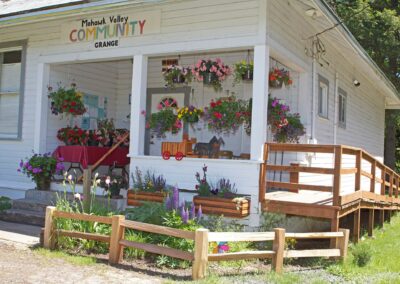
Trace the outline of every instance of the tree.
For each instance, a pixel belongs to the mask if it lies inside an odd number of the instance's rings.
[[[362,46],[364,47],[371,57],[384,72],[399,91],[400,89],[400,6],[398,0],[328,0],[329,3],[353,34]],[[400,143],[396,137],[400,133],[399,128],[400,115],[398,111],[394,110],[387,110],[385,117],[385,150],[384,159],[386,164],[390,167],[394,169],[396,165],[396,145]]]

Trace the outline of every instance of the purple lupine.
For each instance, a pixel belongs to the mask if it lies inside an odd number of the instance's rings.
[[[179,190],[176,185],[173,190],[173,209],[175,209],[175,210],[179,208]]]
[[[203,213],[202,212],[202,208],[200,204],[197,214],[197,220],[200,220],[202,217]]]
[[[190,218],[193,219],[195,219],[196,216],[195,211],[195,206],[193,202],[191,204]]]
[[[172,198],[168,195],[165,202],[166,209],[169,211],[172,210]]]
[[[186,212],[184,207],[181,207],[180,214],[182,220],[184,221],[186,217]]]
[[[187,224],[189,220],[189,212],[188,208],[186,208],[183,220],[184,225],[185,224]]]

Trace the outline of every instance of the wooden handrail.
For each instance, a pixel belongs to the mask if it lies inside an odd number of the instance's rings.
[[[259,192],[259,198],[260,202],[265,201],[265,189],[271,187],[284,188],[289,189],[295,192],[302,188],[305,190],[314,190],[326,192],[333,191],[333,205],[336,206],[340,205],[341,181],[341,176],[345,174],[355,174],[355,186],[354,191],[365,190],[362,186],[362,177],[367,177],[370,181],[370,185],[367,190],[371,192],[375,192],[376,183],[380,184],[380,194],[384,196],[387,192],[390,197],[394,196],[398,197],[400,185],[400,175],[379,161],[372,155],[360,148],[342,145],[324,145],[294,144],[265,143],[264,148],[264,163],[262,163],[260,171]],[[297,165],[293,164],[289,165],[279,165],[267,163],[269,152],[294,152],[327,153],[334,154],[334,168],[327,168]],[[324,186],[314,186],[299,184],[298,179],[291,179],[289,183],[285,182],[278,182],[274,180],[267,180],[267,171],[274,171],[287,172],[297,176],[301,173],[305,173],[329,175],[333,175],[334,181],[332,187]],[[355,156],[355,168],[343,168],[342,163],[343,159],[343,155]],[[370,163],[372,169],[366,170],[363,166],[363,161]],[[379,173],[377,169],[380,169],[380,177]]]

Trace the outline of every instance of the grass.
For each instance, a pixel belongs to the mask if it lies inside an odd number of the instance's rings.
[[[0,211],[6,210],[11,208],[12,206],[10,198],[2,196],[0,196]]]
[[[97,263],[97,262],[96,258],[92,257],[84,256],[79,256],[71,255],[61,251],[51,251],[46,249],[40,248],[38,248],[33,251],[36,253],[47,258],[56,258],[61,259],[72,264],[80,266],[93,265]]]
[[[400,235],[400,215],[399,215],[392,218],[391,224],[385,224],[384,229],[378,229],[374,231],[374,238],[367,238],[356,245],[351,245],[349,251],[349,256],[344,262],[328,266],[326,269],[329,273],[342,276],[347,279],[353,279],[356,277],[366,277],[380,275],[382,279],[379,280],[385,280],[385,277],[389,277],[392,284],[393,283],[400,283],[400,253],[400,243],[399,239]],[[359,267],[354,261],[353,253],[361,248],[369,250],[371,254],[371,259],[364,267]],[[382,284],[387,282],[378,282]]]

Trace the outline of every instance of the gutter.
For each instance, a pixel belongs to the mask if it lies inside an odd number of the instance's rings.
[[[138,0],[134,1],[128,0],[107,0],[88,3],[86,0],[77,2],[83,4],[65,6],[61,7],[47,9],[45,7],[32,12],[27,13],[23,12],[16,14],[0,15],[0,27],[7,27],[30,23],[33,23],[51,20],[60,19],[73,16],[77,16],[92,12],[100,12],[105,11],[110,8],[122,7],[129,6],[150,5],[167,2],[171,0]]]
[[[340,27],[343,29],[344,33],[343,33],[347,39],[349,43],[356,51],[373,69],[377,75],[381,76],[384,80],[385,85],[395,94],[396,98],[400,100],[400,93],[386,75],[379,67],[360,44],[345,24],[338,24],[340,25],[336,28]],[[312,0],[323,12],[323,13],[333,21],[337,23],[337,24],[343,22],[339,17],[329,5],[325,0]]]

